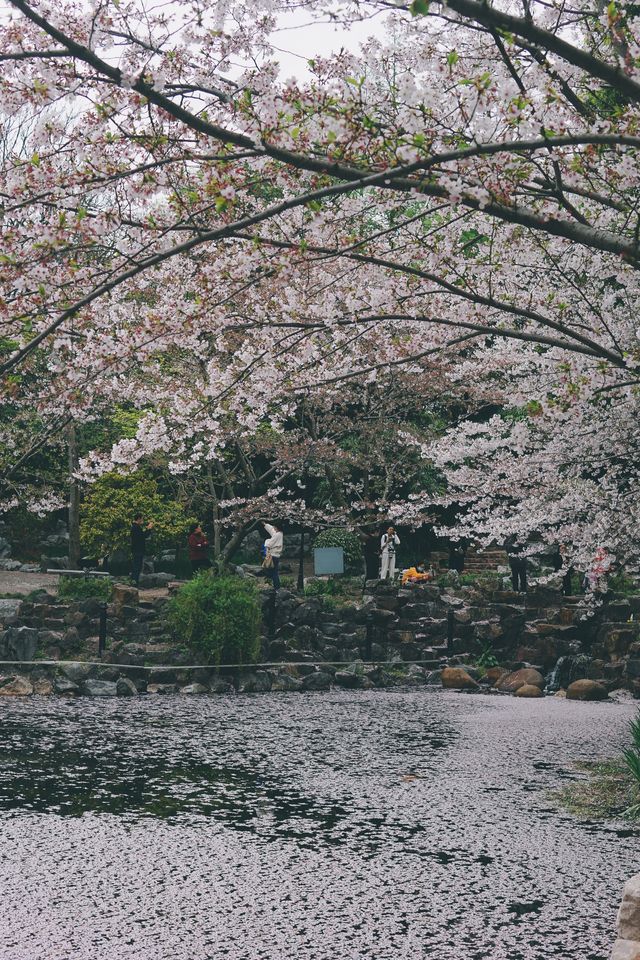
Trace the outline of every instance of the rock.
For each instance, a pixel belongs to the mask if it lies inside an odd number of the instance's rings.
[[[19,570],[22,565],[19,561],[7,559],[0,559],[0,570],[8,571],[12,571]]]
[[[16,616],[19,612],[23,602],[17,598],[11,599],[0,599],[0,620],[3,620],[7,617]]]
[[[559,689],[554,695],[555,698],[566,698],[567,694],[566,690],[563,689]]]
[[[60,665],[60,671],[70,680],[74,683],[80,683],[88,679],[92,669],[92,664],[81,662],[67,662]]]
[[[41,677],[33,682],[33,692],[35,695],[48,696],[53,693],[53,683],[49,678]]]
[[[33,694],[33,687],[30,680],[26,677],[18,675],[15,676],[0,677],[0,696],[26,696]]]
[[[207,687],[200,683],[196,682],[185,686],[179,689],[180,694],[188,695],[192,695],[205,694],[209,692]]]
[[[233,685],[225,681],[218,679],[211,681],[209,685],[209,691],[214,694],[230,694],[235,693],[235,689]]]
[[[335,684],[341,688],[352,689],[359,687],[361,678],[358,674],[345,671],[337,671],[334,677]]]
[[[308,674],[303,680],[302,685],[304,691],[310,691],[329,690],[331,683],[331,674],[321,671]]]
[[[20,565],[20,572],[26,572],[31,573],[40,571],[40,564],[28,563],[24,563]]]
[[[491,685],[496,686],[498,682],[509,674],[508,670],[499,666],[495,666],[493,667],[489,667],[486,671],[485,676],[487,680]]]
[[[630,703],[635,699],[632,691],[625,689],[617,689],[609,693],[609,698],[615,702],[626,703]]]
[[[81,640],[79,632],[77,628],[74,626],[68,628],[63,635],[61,641],[61,647],[67,652],[72,652],[79,651],[81,647]]]
[[[48,557],[45,555],[41,555],[40,569],[43,571],[50,570],[65,570],[69,569],[69,558],[64,556],[54,557]]]
[[[54,680],[54,692],[59,695],[66,696],[76,696],[80,691],[79,686],[64,676],[57,676]]]
[[[443,688],[448,689],[467,690],[474,690],[479,689],[479,685],[469,674],[466,670],[460,667],[445,667],[441,673],[441,680]]]
[[[137,607],[139,600],[139,592],[137,588],[123,584],[114,584],[112,591],[112,603],[114,607],[115,615],[119,617],[123,606],[132,606]]]
[[[0,559],[8,559],[11,555],[11,545],[9,541],[4,537],[0,537]]]
[[[117,683],[113,681],[89,679],[82,684],[82,691],[85,695],[95,697],[113,697],[117,696]]]
[[[617,939],[614,944],[610,960],[640,960],[640,942],[623,939]]]
[[[537,686],[542,690],[545,682],[544,678],[540,672],[532,668],[524,668],[515,671],[500,679],[495,686],[499,690],[505,692],[514,693],[522,686],[526,684]]]
[[[10,627],[0,634],[0,660],[19,661],[27,661],[32,660],[37,650],[38,638],[38,632],[35,628],[24,627]]]
[[[241,678],[238,690],[241,693],[251,693],[270,692],[272,684],[272,675],[266,671],[256,671],[255,673],[251,673]]]
[[[176,693],[177,689],[176,685],[171,683],[151,683],[147,685],[147,692],[150,694],[161,694],[163,695]]]
[[[541,688],[536,685],[530,684],[524,684],[515,691],[514,696],[526,698],[535,698],[544,697]]]
[[[148,677],[148,683],[164,685],[169,684],[176,684],[177,678],[175,670],[171,668],[161,668],[151,670]]]
[[[116,690],[117,696],[124,697],[137,696],[138,692],[137,688],[134,682],[127,677],[120,677],[116,683]]]
[[[567,699],[573,700],[590,701],[600,701],[608,698],[608,694],[606,688],[596,680],[582,679],[573,682],[569,686],[566,693]]]
[[[622,901],[617,918],[616,925],[619,938],[625,940],[640,941],[640,874],[636,874],[624,885]]]
[[[303,685],[302,680],[298,679],[287,674],[280,674],[275,678],[271,688],[272,692],[281,692],[298,691],[302,689]]]

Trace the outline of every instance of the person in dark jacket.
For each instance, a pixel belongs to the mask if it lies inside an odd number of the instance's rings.
[[[199,570],[211,568],[212,565],[207,556],[207,551],[209,544],[205,536],[199,523],[193,523],[189,528],[188,544],[189,556],[192,568],[192,574],[195,575]]]
[[[132,579],[137,587],[143,566],[147,540],[150,535],[153,528],[153,523],[149,522],[143,528],[143,518],[141,513],[137,513],[134,517],[130,532],[131,541],[132,563]]]
[[[380,554],[379,541],[380,537],[377,533],[361,532],[360,537],[363,546],[363,550],[365,565],[365,579],[370,580],[377,579],[379,572]]]
[[[527,560],[524,554],[524,546],[520,544],[514,535],[506,541],[505,546],[511,571],[513,592],[527,592]]]

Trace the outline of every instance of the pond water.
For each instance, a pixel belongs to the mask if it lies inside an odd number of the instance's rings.
[[[552,698],[534,701],[423,690],[263,695],[209,698],[148,697],[131,700],[6,699],[0,702],[0,960],[282,960],[344,960],[435,957],[439,960],[550,960],[605,960],[609,956],[622,885],[638,868],[640,838],[618,823],[583,824],[553,807],[547,792],[564,785],[573,761],[614,755],[625,740],[635,705],[570,703]]]

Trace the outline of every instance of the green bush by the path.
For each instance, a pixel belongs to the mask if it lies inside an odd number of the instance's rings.
[[[254,582],[231,576],[214,576],[205,570],[181,588],[169,604],[168,619],[177,639],[194,650],[204,662],[219,664],[247,664],[256,662],[260,649],[261,610],[258,592]]]
[[[107,602],[111,599],[112,585],[110,578],[78,578],[61,576],[59,581],[58,588],[58,598],[73,600],[81,600],[95,598]]]

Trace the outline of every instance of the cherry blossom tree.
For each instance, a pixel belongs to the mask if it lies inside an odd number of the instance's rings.
[[[624,512],[638,486],[623,462],[634,450],[611,425],[635,419],[640,345],[637,332],[638,200],[638,22],[634,5],[461,0],[440,3],[364,2],[183,2],[174,8],[141,0],[97,0],[90,5],[8,0],[0,42],[0,108],[12,135],[3,137],[0,192],[3,238],[0,313],[5,339],[0,369],[16,406],[37,412],[43,436],[125,400],[144,411],[135,443],[115,445],[112,461],[126,467],[150,450],[167,450],[178,473],[216,459],[231,417],[245,440],[266,422],[280,430],[306,397],[329,405],[346,384],[370,384],[402,370],[456,395],[466,417],[435,447],[407,437],[446,472],[451,496],[468,507],[464,523],[479,535],[502,534],[500,481],[513,493],[507,509],[522,533],[541,528],[570,539],[581,556],[597,541],[631,559],[630,537],[623,542]],[[369,40],[360,53],[314,58],[308,80],[280,78],[275,50],[280,16],[294,9],[348,26],[367,17],[389,17],[389,40]],[[496,478],[486,459],[492,451],[502,457]],[[418,495],[413,502],[417,523],[427,504]]]

